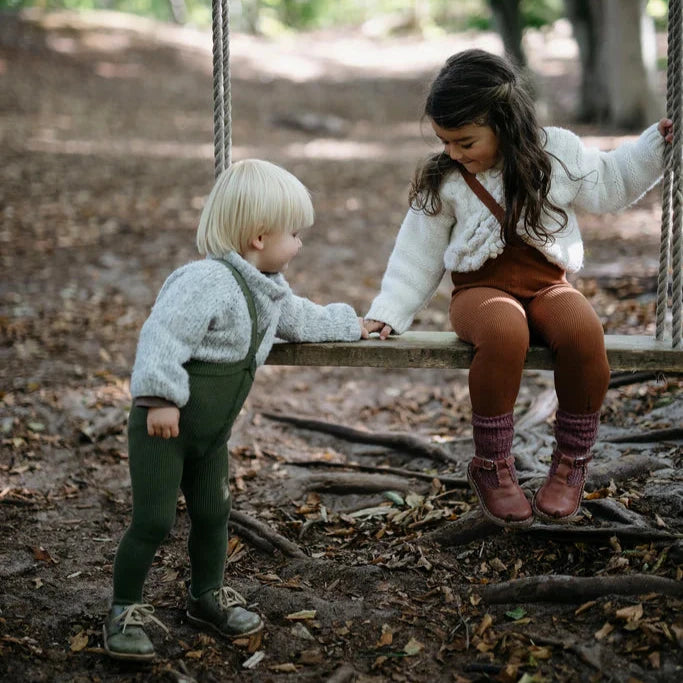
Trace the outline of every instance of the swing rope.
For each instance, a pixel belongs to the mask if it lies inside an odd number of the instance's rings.
[[[680,0],[670,0],[668,20],[667,75],[667,112],[674,125],[673,145],[665,145],[664,172],[662,187],[662,211],[656,316],[656,339],[662,340],[665,332],[669,285],[672,289],[671,311],[672,315],[672,348],[682,348],[681,310],[682,304],[683,238],[682,222],[683,214],[683,191],[681,177],[683,130],[682,104],[683,90],[681,84],[683,68],[683,13]]]
[[[673,144],[665,145],[662,190],[662,213],[656,309],[656,340],[662,340],[665,335],[669,286],[672,291],[671,309],[672,317],[672,347],[678,349],[683,348],[682,308],[683,304],[683,181],[681,176],[683,155],[683,120],[682,111],[683,89],[683,11],[681,7],[682,0],[670,0],[668,14],[667,81],[666,108],[674,127]],[[232,138],[231,84],[229,32],[229,0],[212,0],[214,133],[215,177],[231,164]]]
[[[229,39],[229,0],[212,0],[213,67],[214,134],[214,140],[215,178],[231,164],[231,85]]]

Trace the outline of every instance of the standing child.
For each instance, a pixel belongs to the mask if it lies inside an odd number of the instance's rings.
[[[229,489],[227,440],[233,423],[251,387],[256,367],[264,363],[276,337],[292,341],[356,340],[367,335],[353,309],[344,303],[322,307],[292,293],[282,273],[301,247],[300,231],[313,224],[313,209],[308,191],[294,176],[276,165],[260,160],[245,160],[235,163],[218,178],[201,215],[197,238],[198,251],[208,258],[181,267],[168,277],[141,332],[130,386],[134,401],[129,420],[129,462],[133,499],[132,522],[121,541],[115,558],[112,605],[104,626],[105,649],[115,659],[148,660],[155,656],[154,647],[142,627],[145,621],[156,621],[152,606],[143,603],[143,585],[157,549],[174,524],[178,489],[184,493],[191,522],[188,546],[191,568],[187,613],[188,621],[226,636],[242,636],[262,629],[261,616],[244,608],[245,599],[223,584],[231,498]]]
[[[566,272],[576,272],[582,266],[583,248],[575,211],[612,212],[628,206],[652,186],[661,176],[664,139],[672,141],[672,124],[667,118],[650,127],[636,140],[607,153],[585,147],[573,133],[559,128],[539,128],[531,101],[508,61],[480,50],[466,50],[450,57],[431,85],[424,112],[444,148],[417,171],[410,193],[410,209],[398,234],[379,292],[366,316],[366,329],[385,339],[392,331],[399,334],[410,327],[416,313],[430,300],[446,270],[451,271],[453,286],[449,317],[457,336],[475,347],[469,377],[475,455],[468,467],[468,478],[487,517],[498,525],[516,527],[530,525],[534,514],[546,521],[563,522],[578,514],[591,451],[597,435],[600,409],[608,386],[609,371],[601,322],[585,298],[567,282]],[[555,386],[559,404],[555,425],[556,445],[547,479],[534,496],[532,508],[517,480],[511,448],[513,439],[513,412],[530,338],[543,340],[553,351]]]

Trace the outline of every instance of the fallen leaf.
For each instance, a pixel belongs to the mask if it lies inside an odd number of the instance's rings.
[[[506,571],[507,569],[506,565],[497,557],[496,557],[491,560],[490,561],[490,566],[497,571],[502,572]]]
[[[381,667],[387,660],[387,657],[383,655],[377,657],[373,663],[371,668],[374,669]]]
[[[402,506],[406,503],[400,494],[394,491],[383,491],[383,496],[389,500],[397,505]]]
[[[265,651],[256,651],[253,655],[243,662],[242,667],[246,669],[253,669],[264,659],[265,655]]]
[[[525,616],[526,612],[522,607],[518,607],[512,610],[505,612],[505,616],[506,616],[513,620],[518,620]]]
[[[405,646],[404,645],[403,651],[409,656],[413,656],[419,653],[424,649],[424,645],[420,642],[415,639],[416,638],[411,638]]]
[[[294,673],[298,670],[294,663],[290,662],[271,666],[268,668],[273,671],[287,673]]]
[[[33,547],[32,549],[35,560],[53,564],[58,564],[58,561],[53,558],[48,551],[41,546],[37,547]]]
[[[388,624],[382,624],[382,632],[380,637],[376,644],[376,647],[381,647],[391,645],[393,641],[393,633],[391,629]]]
[[[608,622],[606,622],[601,629],[594,634],[594,636],[598,641],[602,640],[614,630],[614,626],[613,626]]]
[[[615,615],[617,618],[625,620],[629,622],[637,622],[642,618],[643,614],[643,609],[642,604],[639,604],[631,606],[625,607],[616,611]]]
[[[319,664],[323,662],[323,656],[320,650],[316,649],[309,650],[304,650],[300,653],[299,660],[300,663],[306,665],[314,665]]]
[[[486,614],[483,618],[476,630],[477,635],[481,636],[493,623],[493,619],[491,615]]]
[[[89,639],[88,635],[85,631],[81,631],[70,639],[70,650],[73,652],[78,652],[84,649],[88,644]]]
[[[578,608],[577,608],[574,613],[576,617],[577,616],[597,604],[597,601],[593,600],[594,601],[589,601],[583,604]]]
[[[314,619],[316,615],[317,611],[315,610],[300,610],[302,611],[295,612],[288,615],[285,618],[289,620],[305,620]]]
[[[529,654],[538,660],[546,660],[552,658],[552,651],[549,647],[534,646],[530,646],[529,649]]]

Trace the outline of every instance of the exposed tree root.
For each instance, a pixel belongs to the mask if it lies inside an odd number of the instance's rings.
[[[640,431],[612,437],[603,440],[612,443],[654,443],[666,441],[674,441],[683,440],[683,428],[670,428],[666,429],[653,430],[645,432]]]
[[[305,553],[294,543],[279,534],[267,525],[243,513],[233,509],[230,517],[230,521],[236,528],[240,527],[251,534],[251,538],[246,540],[255,541],[255,537],[265,541],[273,547],[278,549],[289,557],[294,557],[301,558],[306,557]]]
[[[561,539],[565,541],[594,542],[604,542],[615,536],[625,542],[673,542],[681,538],[681,534],[672,533],[655,529],[649,526],[640,518],[635,519],[632,515],[625,512],[621,517],[627,522],[600,526],[579,526],[571,524],[556,525],[535,523],[531,526],[523,529],[507,531],[514,533],[538,535]],[[479,509],[468,512],[453,522],[447,523],[423,536],[423,540],[446,546],[459,546],[503,532],[503,528],[488,521]],[[615,507],[606,504],[612,517],[617,515]]]
[[[258,549],[270,555],[275,555],[277,550],[275,546],[252,530],[249,529],[236,522],[231,518],[229,521],[229,526],[233,533],[237,535]]]
[[[628,524],[635,526],[648,527],[646,520],[639,514],[629,509],[613,498],[600,498],[596,499],[583,501],[583,507],[589,509],[595,516],[596,512],[603,520]]]
[[[357,471],[392,475],[423,480],[432,482],[435,479],[454,488],[460,488],[467,489],[469,485],[466,479],[438,473],[433,474],[400,468],[367,466],[354,463],[339,463],[316,460],[309,461],[286,461],[286,464],[299,467],[316,467],[346,469],[352,469]]]
[[[503,583],[478,586],[471,590],[489,604],[498,604],[528,602],[580,602],[610,595],[638,595],[652,592],[677,597],[683,597],[683,583],[663,577],[643,574],[635,574],[623,576],[587,577],[559,576],[540,576],[518,579]]]
[[[594,527],[578,526],[570,525],[535,524],[523,531],[528,534],[560,538],[564,541],[589,542],[597,542],[606,541],[615,536],[623,541],[640,543],[666,541],[673,542],[683,537],[681,534],[675,534],[639,525],[625,524],[617,524],[608,526]]]
[[[667,375],[657,372],[650,372],[645,371],[641,372],[623,372],[613,373],[607,388],[616,388],[644,382],[655,381],[662,382],[666,381],[668,376],[675,377],[679,377],[681,373],[670,373]]]
[[[638,454],[631,454],[620,457],[616,460],[595,465],[589,469],[587,481],[589,490],[598,489],[608,486],[612,480],[616,483],[646,475],[654,471],[670,466],[659,458]]]
[[[335,423],[283,414],[264,412],[263,415],[269,419],[294,425],[299,427],[332,435],[350,442],[371,444],[404,451],[440,462],[449,464],[460,462],[457,458],[438,445],[416,435],[402,432],[368,432]],[[463,441],[470,441],[468,437]]]
[[[345,472],[329,472],[327,473],[314,473],[300,482],[300,486],[306,491],[322,491],[338,493],[349,493],[387,491],[393,490],[406,492],[411,491],[424,491],[429,486],[403,478],[379,474],[360,474]]]
[[[478,540],[503,531],[503,529],[489,521],[477,509],[466,513],[453,522],[448,522],[435,530],[423,535],[422,539],[427,542],[432,542],[447,546],[458,546],[467,544],[474,540]]]
[[[515,426],[516,432],[522,432],[548,420],[554,415],[557,407],[557,397],[554,388],[550,388],[543,391],[536,396],[534,400],[524,414],[516,420]]]

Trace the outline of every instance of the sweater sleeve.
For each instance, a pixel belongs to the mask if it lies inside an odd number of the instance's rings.
[[[428,216],[424,212],[410,209],[404,219],[382,280],[380,292],[372,303],[366,318],[380,321],[390,325],[397,334],[403,333],[410,327],[417,312],[426,306],[439,285],[445,271],[444,260],[444,253],[448,245],[455,218],[444,202],[443,210],[436,216]]]
[[[219,270],[203,267],[193,268],[191,263],[172,273],[164,284],[150,313],[141,330],[131,380],[131,394],[133,398],[151,396],[165,399],[182,408],[189,400],[189,377],[183,366],[191,357],[205,336],[215,312],[215,304],[209,292],[216,290],[217,282],[223,274]]]
[[[351,306],[343,303],[334,303],[324,306],[316,304],[308,299],[297,296],[289,288],[283,299],[276,334],[281,339],[293,342],[358,341],[361,336],[361,327],[357,315]]]
[[[570,201],[575,207],[594,213],[618,212],[635,202],[662,177],[664,141],[655,124],[644,131],[636,140],[625,142],[615,149],[607,152],[585,146],[579,138],[569,131],[561,129],[549,129],[551,137],[548,144],[548,151],[555,155],[565,164],[571,176],[555,161],[555,182],[559,179],[562,184],[571,186]]]

